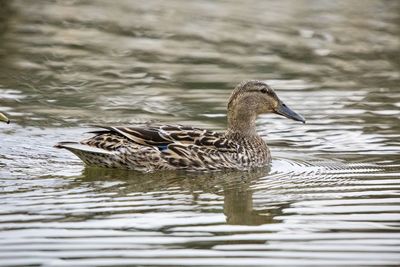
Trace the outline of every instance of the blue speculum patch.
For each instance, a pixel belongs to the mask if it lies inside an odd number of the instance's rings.
[[[167,149],[168,147],[168,145],[158,145],[157,148],[161,151],[163,151]]]

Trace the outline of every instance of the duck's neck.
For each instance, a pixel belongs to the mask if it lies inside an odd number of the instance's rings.
[[[243,107],[238,109],[228,109],[228,122],[227,135],[231,134],[240,135],[246,137],[253,137],[258,136],[256,130],[256,116],[257,116],[254,112],[250,112],[248,108]]]

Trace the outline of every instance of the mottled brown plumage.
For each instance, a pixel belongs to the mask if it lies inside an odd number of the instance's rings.
[[[266,83],[259,81],[247,81],[239,84],[234,90],[228,102],[228,127],[226,131],[221,133],[194,127],[178,125],[168,125],[158,126],[152,125],[128,127],[115,127],[99,126],[100,130],[92,132],[96,135],[80,142],[61,142],[55,147],[68,149],[84,161],[87,165],[114,168],[132,169],[142,171],[171,170],[182,170],[201,171],[227,169],[237,169],[241,170],[264,166],[270,162],[271,158],[269,150],[263,139],[257,134],[255,123],[257,115],[264,113],[277,113],[295,120],[304,121],[302,117],[292,111],[279,99],[275,93]]]

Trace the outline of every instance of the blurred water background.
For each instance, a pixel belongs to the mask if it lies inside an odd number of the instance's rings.
[[[0,5],[0,111],[11,117],[12,125],[0,124],[0,266],[204,266],[355,265],[400,265],[400,1],[210,1],[127,1],[86,0],[48,1],[1,0]],[[287,104],[307,118],[305,125],[274,115],[261,116],[258,121],[258,130],[270,146],[273,156],[272,168],[255,171],[202,174],[170,173],[143,174],[116,170],[86,169],[71,153],[51,148],[57,141],[81,139],[91,124],[124,125],[148,121],[189,124],[219,130],[224,130],[226,101],[233,87],[243,79],[265,79]]]

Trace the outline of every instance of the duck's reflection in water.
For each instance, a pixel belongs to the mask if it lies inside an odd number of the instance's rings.
[[[94,189],[100,193],[112,192],[115,197],[124,197],[132,195],[156,192],[170,193],[172,198],[178,192],[192,195],[192,200],[195,205],[199,200],[200,194],[212,194],[218,197],[223,197],[223,211],[226,217],[226,224],[243,225],[259,225],[273,222],[275,216],[280,214],[284,205],[277,205],[272,209],[265,210],[261,206],[254,210],[253,199],[253,192],[252,185],[256,184],[259,178],[267,176],[269,172],[269,167],[265,167],[256,170],[244,172],[235,171],[207,173],[169,172],[147,173],[141,173],[130,171],[112,169],[94,168],[85,168],[82,175],[77,182],[90,182]],[[102,182],[118,182],[113,186],[104,187]],[[202,204],[197,206],[212,206],[216,203],[209,204],[205,203],[203,198]]]

